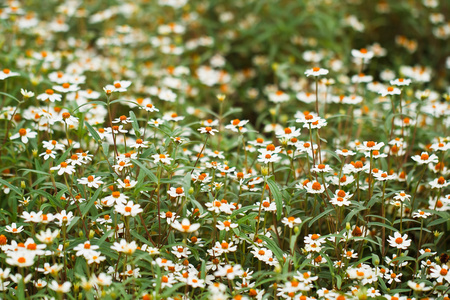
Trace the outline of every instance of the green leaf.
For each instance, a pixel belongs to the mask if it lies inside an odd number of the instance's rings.
[[[94,204],[96,200],[97,200],[99,195],[102,190],[101,188],[98,188],[87,204],[83,207],[82,212],[82,213],[83,218]]]
[[[140,162],[138,160],[132,159],[132,162],[140,167],[142,171],[144,171],[147,176],[149,177],[152,182],[157,183],[158,181],[157,177],[147,168]],[[186,190],[185,192],[187,192]]]
[[[94,138],[96,142],[99,142],[101,139],[99,135],[93,127],[87,122],[84,123],[88,130],[91,134],[93,138]]]
[[[283,209],[283,201],[282,196],[277,184],[275,182],[272,178],[267,179],[267,183],[271,192],[274,197],[276,203],[277,211],[277,220],[280,220],[282,215]]]
[[[330,214],[333,210],[334,212],[334,208],[330,208],[326,210],[320,214],[315,217],[309,222],[308,226],[310,226],[315,222],[324,216]]]
[[[137,119],[136,116],[132,110],[130,110],[130,117],[132,120],[132,125],[135,132],[136,137],[138,138],[140,137],[139,124]]]
[[[17,194],[22,195],[22,193],[17,187],[12,185],[8,182],[2,179],[0,179],[0,183],[7,186],[12,190],[17,193]]]
[[[395,232],[399,231],[395,228],[389,225],[378,222],[371,222],[367,224],[368,227],[373,226],[378,226],[387,228]]]
[[[267,248],[271,250],[275,255],[280,263],[281,262],[283,261],[283,252],[275,242],[273,239],[268,237],[264,235],[258,235],[258,237],[267,243]]]

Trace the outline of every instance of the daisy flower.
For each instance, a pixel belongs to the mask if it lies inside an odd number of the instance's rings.
[[[115,211],[125,216],[131,216],[133,217],[142,212],[143,212],[143,209],[139,207],[141,206],[139,204],[135,204],[131,201],[128,201],[125,205],[121,203],[117,203],[115,206]]]
[[[412,217],[415,218],[422,218],[424,219],[432,215],[431,213],[426,212],[419,209],[418,211],[414,212],[413,211]]]
[[[62,284],[58,284],[57,281],[53,280],[48,286],[50,289],[62,294],[64,293],[68,293],[70,290],[72,285],[71,282],[65,282]]]
[[[410,200],[411,195],[406,194],[404,191],[402,191],[394,194],[396,195],[393,198],[393,199],[398,200],[404,202],[406,200]]]
[[[138,108],[143,109],[148,112],[159,112],[159,108],[158,110],[152,103],[149,103],[144,106],[141,106]]]
[[[105,93],[109,94],[113,92],[126,92],[128,87],[130,86],[132,82],[131,81],[127,81],[124,80],[120,81],[114,81],[114,84],[112,85],[108,85],[103,88],[105,92]]]
[[[430,184],[432,188],[436,188],[438,189],[443,188],[449,185],[450,185],[450,181],[446,181],[444,177],[443,176],[439,176],[441,177],[437,178],[430,182],[428,183]]]
[[[0,80],[2,80],[6,79],[10,77],[16,76],[20,76],[20,74],[16,72],[13,72],[9,69],[6,68],[0,71]]]
[[[399,232],[395,232],[393,237],[391,236],[389,236],[388,241],[391,247],[392,247],[405,250],[411,245],[411,240],[409,239],[408,241],[408,236],[409,235],[405,234],[402,236]]]
[[[45,93],[40,94],[35,98],[42,101],[51,101],[49,102],[61,101],[62,97],[62,95],[61,94],[57,94],[51,89],[47,89],[45,92]]]
[[[28,99],[34,96],[35,95],[34,92],[28,91],[21,88],[21,92],[22,96],[26,99]]]
[[[399,79],[391,80],[390,83],[391,85],[400,86],[406,86],[410,85],[411,81],[411,79],[397,78]]]
[[[34,252],[30,251],[10,251],[5,254],[7,254],[6,263],[11,266],[26,267],[32,266],[34,263],[34,259],[36,255]]]
[[[23,226],[21,226],[17,228],[17,227],[16,223],[11,223],[11,225],[6,225],[5,230],[7,232],[14,233],[12,234],[17,234],[23,231]]]
[[[242,275],[244,272],[242,269],[241,265],[237,264],[233,266],[228,264],[222,267],[219,264],[218,269],[214,274],[215,276],[220,277],[224,277],[226,276],[228,280],[232,280],[236,277],[238,276],[238,277]]]
[[[137,139],[134,144],[132,144],[129,146],[136,149],[143,148],[148,148],[149,146],[148,147],[149,142],[148,141],[144,141],[141,139]]]
[[[302,223],[302,220],[300,218],[296,218],[292,216],[288,217],[284,217],[281,222],[287,226],[291,228],[298,225]]]
[[[435,278],[438,283],[443,283],[444,279],[448,282],[450,283],[450,279],[449,266],[445,264],[441,265],[436,264],[431,270],[430,277]]]
[[[70,165],[66,162],[62,162],[57,166],[50,168],[50,170],[56,170],[58,171],[58,175],[61,175],[65,173],[69,175],[73,174],[76,171],[74,166]]]
[[[171,112],[164,114],[163,119],[164,120],[168,121],[172,121],[177,122],[182,120],[186,117],[182,116],[180,116],[176,113],[169,113]]]
[[[362,145],[360,145],[357,147],[358,151],[370,151],[379,150],[385,145],[383,142],[377,143],[379,142],[369,141],[364,141]]]
[[[154,159],[154,163],[156,163],[160,162],[164,164],[170,164],[173,159],[169,157],[169,154],[164,154],[160,153],[162,154],[156,154],[152,155],[153,159]]]
[[[221,231],[229,231],[231,229],[238,227],[238,224],[232,222],[228,220],[224,220],[226,221],[218,221],[217,225],[215,226]]]
[[[308,77],[311,76],[317,77],[322,75],[326,75],[330,72],[326,69],[325,69],[318,67],[317,67],[310,69],[306,70],[304,74]]]
[[[77,179],[78,183],[83,185],[87,185],[89,187],[99,188],[101,184],[105,183],[104,182],[100,180],[102,179],[101,177],[97,177],[94,175],[89,175],[88,177],[84,177],[80,179]]]
[[[118,187],[125,189],[130,189],[136,186],[137,182],[136,180],[131,180],[129,176],[127,176],[123,181],[119,178],[118,180],[117,178],[117,183]]]
[[[214,132],[220,132],[216,129],[212,129],[214,128],[207,126],[209,127],[202,127],[197,130],[201,132],[199,133],[204,133],[212,135],[214,135]]]
[[[15,134],[10,137],[11,140],[19,138],[21,139],[22,143],[26,144],[27,143],[29,138],[33,138],[33,139],[37,136],[37,132],[31,131],[31,129],[27,128],[22,128],[20,129],[19,129],[18,133]]]
[[[248,120],[243,120],[235,119],[231,121],[231,124],[225,126],[226,129],[229,129],[235,132],[244,132],[247,130],[242,126],[244,126],[250,121]]]
[[[56,157],[56,152],[50,149],[46,149],[46,151],[40,154],[39,155],[39,156],[43,156],[44,160],[46,160],[50,158],[55,159]]]
[[[315,181],[313,182],[308,182],[305,187],[308,193],[312,194],[316,194],[323,193],[325,190],[325,184],[320,184],[319,182]]]
[[[401,94],[401,90],[398,88],[390,86],[385,89],[380,89],[380,91],[378,92],[382,97],[386,97],[388,95],[399,95]]]
[[[196,223],[197,224],[191,224],[189,220],[185,218],[186,219],[183,219],[181,223],[176,220],[172,223],[171,224],[172,227],[177,230],[181,232],[188,233],[193,232],[199,229],[200,228],[200,224]]]
[[[174,198],[181,197],[185,196],[184,189],[181,187],[176,187],[178,188],[172,187],[171,187],[167,193],[168,193],[170,197]]]
[[[421,155],[415,155],[411,157],[414,161],[418,162],[420,165],[425,164],[434,163],[438,163],[438,157],[434,154],[429,155],[427,152],[422,152]]]

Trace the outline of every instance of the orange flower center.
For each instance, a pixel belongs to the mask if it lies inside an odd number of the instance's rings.
[[[20,136],[26,136],[27,132],[28,131],[24,128],[21,128],[19,131]]]
[[[44,92],[49,95],[53,95],[54,93],[54,91],[52,89],[48,89]]]

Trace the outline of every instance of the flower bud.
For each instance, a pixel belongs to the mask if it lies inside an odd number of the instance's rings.
[[[222,94],[219,94],[216,96],[219,101],[222,102],[226,99],[226,95]]]
[[[188,192],[191,196],[194,192],[194,188],[192,187],[190,187]]]
[[[347,222],[346,225],[346,230],[350,230],[351,228],[351,226],[349,222]]]
[[[93,239],[93,238],[95,235],[95,231],[91,230],[90,229],[89,235],[89,239]]]
[[[280,265],[278,264],[277,264],[274,269],[274,272],[279,273],[281,273],[282,269]]]
[[[78,235],[80,236],[78,237],[83,237],[84,235],[83,231],[80,230]]]
[[[37,149],[33,149],[32,152],[33,157],[36,158],[38,157],[38,150]]]
[[[20,184],[21,184],[21,188],[24,189],[26,188],[26,184],[25,181],[21,181]]]
[[[299,227],[297,226],[295,227],[294,228],[294,233],[298,233],[299,231]]]
[[[264,176],[268,176],[269,172],[269,171],[268,167],[261,167],[261,174]]]

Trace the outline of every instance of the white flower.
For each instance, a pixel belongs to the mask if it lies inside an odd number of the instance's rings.
[[[214,135],[214,132],[220,132],[216,129],[212,129],[214,128],[208,126],[206,127],[202,127],[197,130],[201,132],[199,133],[206,133],[212,135]]]
[[[330,72],[326,69],[325,69],[318,67],[314,67],[316,68],[309,69],[305,71],[305,75],[308,77],[311,76],[315,76],[315,77],[328,74]]]
[[[67,213],[66,210],[64,210],[54,216],[58,221],[59,222],[55,222],[60,226],[64,225],[62,224],[68,225],[72,221],[74,217],[73,216],[73,212],[71,212]]]
[[[115,211],[125,216],[131,216],[133,217],[142,212],[143,212],[143,209],[139,207],[141,206],[139,204],[135,204],[131,201],[128,201],[125,205],[121,203],[116,204],[115,209]]]
[[[377,93],[381,94],[382,97],[386,97],[388,95],[399,95],[401,94],[401,90],[398,88],[390,86],[385,89],[379,89],[381,90]]]
[[[21,88],[21,93],[23,96],[23,97],[28,99],[29,98],[33,97],[35,94],[33,92],[22,89]]]
[[[23,226],[20,226],[18,229],[16,223],[13,223],[9,226],[8,224],[5,228],[5,231],[8,232],[15,234],[17,234],[23,231]]]
[[[50,168],[50,170],[58,170],[58,175],[61,175],[65,173],[70,175],[74,173],[75,173],[75,167],[66,163],[67,162],[63,162],[58,165],[54,167]]]
[[[400,86],[406,86],[410,85],[411,81],[411,79],[397,78],[399,79],[391,80],[390,83],[391,85]]]
[[[57,281],[54,280],[47,286],[51,289],[57,292],[58,293],[68,293],[70,290],[72,285],[71,282],[65,282],[62,284],[58,284]]]
[[[282,223],[291,228],[292,228],[297,225],[301,224],[302,222],[300,218],[296,218],[292,216],[290,217],[285,217],[282,219]]]
[[[6,253],[8,257],[7,259],[6,257],[6,264],[11,265],[9,266],[27,267],[31,266],[34,264],[35,252],[33,251],[10,251]]]
[[[185,220],[184,218],[180,224],[178,221],[174,221],[171,225],[173,228],[179,231],[187,233],[196,231],[197,230],[200,228],[200,224],[191,224],[189,220],[185,218]]]
[[[131,81],[127,81],[124,80],[120,81],[114,81],[114,84],[112,85],[108,85],[103,88],[106,93],[109,94],[113,92],[126,92],[128,87],[131,85]]]
[[[412,216],[414,218],[424,218],[424,219],[432,215],[431,213],[426,212],[419,209],[418,211],[413,213]]]
[[[402,236],[399,232],[395,232],[393,237],[391,236],[389,236],[388,241],[391,247],[402,249],[406,250],[411,244],[411,240],[408,240],[408,236],[409,235],[405,234]]]
[[[28,139],[30,138],[34,138],[37,136],[37,132],[30,131],[32,130],[28,128],[22,128],[20,129],[19,129],[18,133],[15,134],[10,137],[11,140],[16,139],[20,137],[22,142],[25,144],[28,143]]]
[[[61,101],[62,97],[62,95],[61,94],[57,94],[51,89],[47,89],[45,92],[37,96],[37,99],[42,101],[46,101],[47,100],[51,102],[60,101]]]
[[[101,177],[97,177],[94,175],[89,175],[88,177],[84,177],[80,179],[77,179],[78,183],[81,184],[86,185],[89,187],[99,188],[101,184],[105,183],[104,182],[100,180],[102,179]]]
[[[162,154],[156,154],[152,155],[153,159],[154,159],[154,163],[156,163],[160,162],[164,164],[170,164],[173,159],[169,157],[169,154],[165,154],[161,153]]]
[[[224,220],[226,221],[218,221],[217,225],[215,226],[221,231],[229,231],[230,229],[238,227],[238,224],[232,222],[228,220]]]
[[[423,164],[436,163],[438,162],[438,157],[434,154],[429,155],[427,152],[422,152],[421,155],[416,155],[411,157],[413,160],[417,162],[421,165]]]
[[[49,244],[53,243],[54,239],[58,236],[60,232],[59,230],[55,230],[53,233],[50,229],[48,227],[46,231],[42,231],[38,234],[36,234],[36,238],[41,242],[47,244]]]
[[[131,255],[132,254],[134,253],[137,248],[137,245],[135,241],[130,242],[132,243],[126,243],[128,242],[124,239],[122,239],[121,238],[120,243],[116,242],[115,241],[112,247],[111,245],[111,249],[116,251]]]

